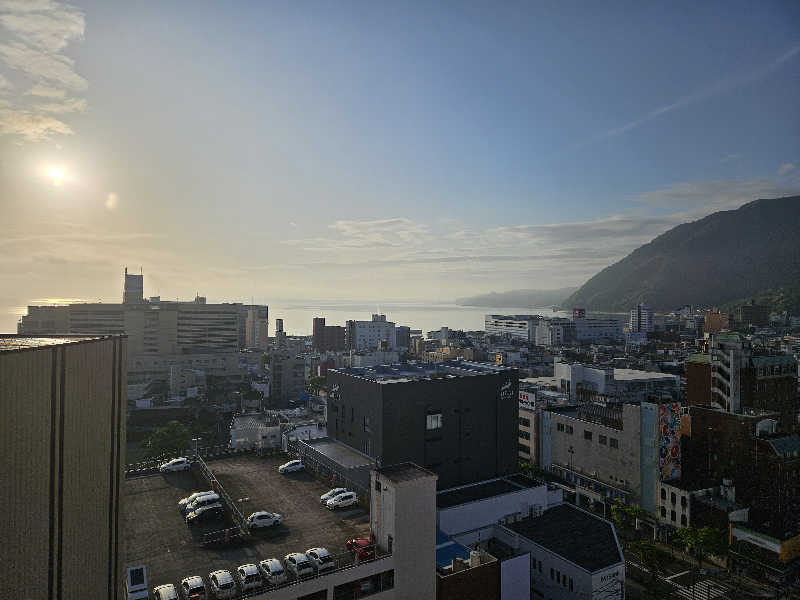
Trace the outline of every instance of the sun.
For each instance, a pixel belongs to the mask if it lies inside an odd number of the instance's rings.
[[[65,175],[65,169],[57,167],[53,167],[48,170],[48,175],[51,179],[54,186],[59,186],[63,183]]]

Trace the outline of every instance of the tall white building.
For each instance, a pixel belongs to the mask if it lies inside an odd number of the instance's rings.
[[[631,309],[630,313],[629,328],[631,333],[646,333],[654,331],[654,319],[653,310],[646,304],[641,303]]]
[[[373,314],[371,321],[348,320],[346,324],[346,343],[348,348],[357,352],[362,352],[376,350],[397,350],[395,322],[387,321],[385,314]]]

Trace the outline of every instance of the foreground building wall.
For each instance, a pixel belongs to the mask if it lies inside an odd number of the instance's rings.
[[[116,598],[121,585],[119,551],[120,482],[125,449],[124,422],[126,402],[126,340],[123,336],[62,339],[0,336],[0,470],[4,482],[0,489],[0,529],[8,543],[0,544],[1,584],[4,597],[29,599]]]

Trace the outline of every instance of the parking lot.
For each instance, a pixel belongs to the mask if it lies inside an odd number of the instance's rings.
[[[196,467],[188,472],[161,474],[132,479],[124,482],[125,566],[146,565],[149,587],[170,583],[178,584],[187,575],[201,575],[206,581],[209,573],[218,569],[234,570],[239,565],[273,557],[281,559],[290,552],[302,552],[313,547],[325,547],[334,555],[345,552],[345,542],[351,538],[367,535],[369,530],[369,513],[361,507],[350,507],[333,513],[320,505],[319,498],[330,487],[304,471],[281,476],[276,468],[288,459],[285,455],[263,458],[252,455],[243,455],[208,463],[211,469],[245,516],[262,509],[283,515],[283,524],[270,531],[256,532],[242,543],[215,547],[202,547],[199,542],[199,534],[186,525],[177,507],[177,501],[194,491],[211,489]],[[210,525],[205,528],[217,529],[223,525]]]

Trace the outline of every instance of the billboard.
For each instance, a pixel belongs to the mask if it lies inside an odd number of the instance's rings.
[[[660,432],[659,439],[659,462],[661,481],[667,481],[681,478],[680,425],[681,418],[679,402],[659,404],[659,416],[658,423]]]

